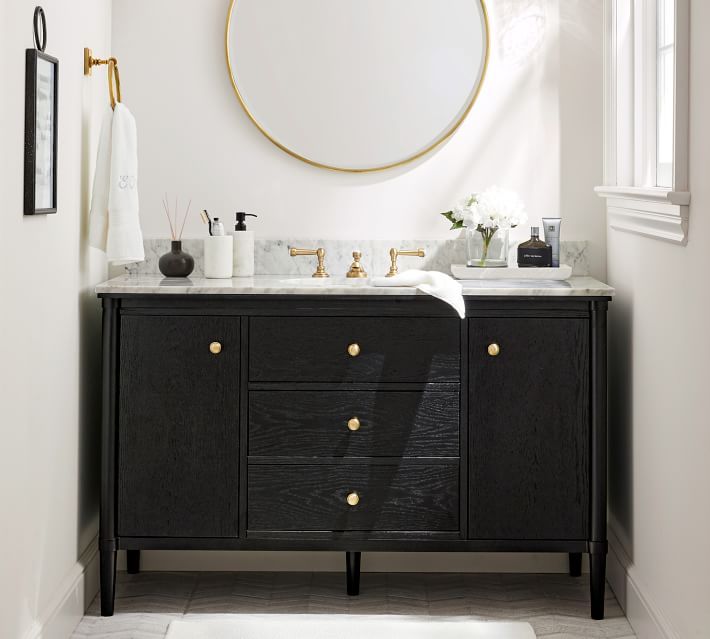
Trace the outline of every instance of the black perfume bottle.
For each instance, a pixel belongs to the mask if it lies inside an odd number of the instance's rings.
[[[552,251],[551,246],[539,238],[539,227],[531,227],[531,239],[518,245],[518,254],[517,261],[519,267],[550,267],[552,262]]]

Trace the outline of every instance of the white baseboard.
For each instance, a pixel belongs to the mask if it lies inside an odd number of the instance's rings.
[[[636,568],[619,540],[618,536],[610,526],[608,533],[609,537],[609,551],[607,563],[607,580],[636,634],[639,639],[680,639],[679,635],[673,630],[664,614],[660,610],[650,596],[647,589],[640,582]]]
[[[24,639],[67,639],[71,635],[83,616],[87,607],[97,594],[99,588],[98,569],[98,542],[94,538],[71,569],[47,607],[41,612],[31,627],[24,635]]]
[[[342,572],[345,568],[344,552],[305,552],[215,551],[142,551],[141,556],[141,571],[245,571]],[[568,569],[567,555],[558,553],[479,553],[447,552],[429,553],[425,552],[405,553],[364,552],[362,556],[362,571],[367,572],[492,572],[519,573],[566,573]],[[125,570],[125,553],[119,552],[118,569]]]

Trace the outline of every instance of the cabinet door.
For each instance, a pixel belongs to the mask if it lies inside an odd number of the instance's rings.
[[[482,318],[469,320],[469,433],[470,437],[469,536],[474,539],[573,540],[587,539],[589,416],[589,325],[587,319],[547,318]],[[499,345],[499,354],[488,354],[490,344]]]
[[[120,346],[118,445],[118,534],[122,536],[185,537],[235,537],[238,533],[239,355],[240,319],[227,317],[125,316],[121,322]]]

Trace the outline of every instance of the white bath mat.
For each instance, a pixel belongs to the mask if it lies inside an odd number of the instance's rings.
[[[535,639],[535,634],[530,624],[521,622],[480,621],[467,619],[439,620],[430,617],[339,615],[295,615],[289,614],[255,615],[212,615],[171,622],[165,639],[393,639],[401,637],[408,639]]]

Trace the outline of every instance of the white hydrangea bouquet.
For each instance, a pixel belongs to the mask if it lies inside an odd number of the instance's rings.
[[[453,210],[442,213],[452,224],[451,229],[466,229],[468,253],[468,265],[481,267],[500,266],[507,266],[508,240],[509,230],[527,221],[527,215],[523,202],[514,191],[493,186],[479,193],[474,193],[462,199]]]

